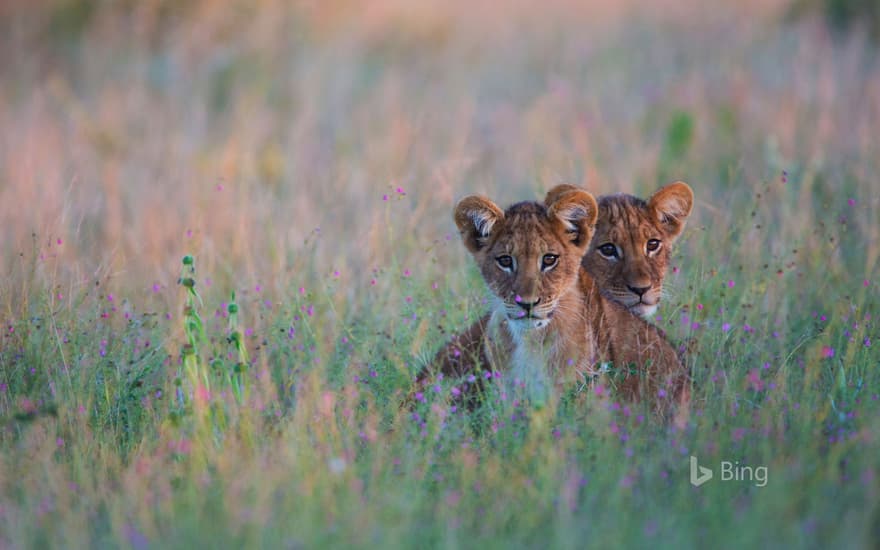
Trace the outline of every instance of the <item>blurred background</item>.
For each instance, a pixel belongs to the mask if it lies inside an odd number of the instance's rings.
[[[416,255],[454,231],[449,212],[455,199],[473,192],[488,193],[502,203],[535,197],[557,182],[576,182],[599,194],[621,190],[644,194],[675,178],[691,182],[698,198],[694,227],[744,225],[761,186],[787,178],[823,182],[784,207],[791,216],[776,236],[808,234],[815,223],[803,208],[824,208],[835,194],[868,191],[878,168],[876,130],[880,125],[880,85],[876,57],[880,10],[874,0],[753,0],[706,3],[698,0],[587,2],[563,0],[492,2],[485,0],[422,1],[50,0],[0,3],[0,251],[6,271],[27,275],[26,254],[55,258],[50,277],[78,285],[100,279],[136,292],[175,284],[180,256],[193,251],[216,281],[285,281],[297,267],[297,255],[311,238],[309,268],[316,272],[341,269],[360,281],[392,254]],[[863,238],[875,236],[876,199],[862,224]],[[876,264],[877,248],[869,249],[866,270]],[[7,298],[21,290],[6,285]],[[769,199],[756,208],[774,209]]]

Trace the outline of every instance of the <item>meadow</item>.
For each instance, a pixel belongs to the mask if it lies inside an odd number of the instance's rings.
[[[0,5],[0,548],[619,547],[871,547],[880,543],[880,70],[876,45],[858,31],[838,36],[816,18],[786,18],[787,2],[666,0],[650,3],[511,2],[502,10],[489,1],[259,2],[60,0]],[[618,403],[602,384],[579,386],[541,410],[498,398],[471,413],[449,401],[458,381],[438,381],[413,411],[400,407],[418,371],[445,340],[487,310],[487,291],[452,222],[452,206],[459,197],[482,192],[505,204],[538,197],[558,182],[578,183],[598,195],[622,190],[643,196],[679,178],[695,189],[696,207],[676,250],[656,323],[689,352],[695,403],[686,429],[663,425],[639,404]],[[766,470],[767,480],[722,479],[721,463]],[[689,482],[691,455],[716,478],[697,488]]]

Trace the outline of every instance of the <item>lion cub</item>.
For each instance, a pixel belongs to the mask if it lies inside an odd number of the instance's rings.
[[[599,206],[591,194],[572,186],[560,186],[550,191],[544,203],[520,202],[503,211],[485,196],[469,196],[458,203],[453,213],[466,248],[470,251],[495,299],[493,311],[438,353],[439,370],[448,376],[462,376],[475,369],[498,370],[525,386],[529,398],[543,400],[551,386],[591,378],[608,369],[608,377],[621,395],[632,400],[650,396],[658,412],[665,413],[672,402],[685,403],[689,397],[688,375],[673,349],[656,328],[627,311],[625,307],[604,297],[592,276],[580,265],[591,240]]]
[[[660,188],[646,200],[624,193],[603,196],[598,198],[599,214],[595,232],[582,264],[592,276],[606,297],[622,304],[634,313],[646,318],[654,314],[661,299],[671,248],[681,233],[692,210],[694,200],[693,191],[686,183],[679,181]],[[551,194],[579,189],[571,185],[559,185],[549,192],[546,200],[552,200]]]

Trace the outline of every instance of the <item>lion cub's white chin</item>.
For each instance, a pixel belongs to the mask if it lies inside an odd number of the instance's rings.
[[[508,324],[513,330],[521,332],[546,328],[550,323],[551,319],[549,318],[538,319],[534,318],[508,318]]]
[[[658,304],[647,304],[641,303],[637,305],[629,308],[631,312],[643,318],[647,319],[652,317],[656,312],[658,308]]]

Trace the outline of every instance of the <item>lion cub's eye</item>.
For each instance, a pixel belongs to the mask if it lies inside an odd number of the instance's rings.
[[[651,239],[647,241],[646,248],[648,252],[652,252],[655,251],[660,247],[661,241],[657,239]]]
[[[555,266],[558,260],[558,255],[552,254],[545,254],[542,259],[542,270],[545,270]]]
[[[598,247],[599,252],[604,256],[608,258],[618,258],[619,256],[617,251],[617,247],[612,243],[607,243]]]
[[[506,269],[510,269],[513,265],[513,260],[511,256],[507,255],[503,255],[496,258],[496,262],[501,268]]]

